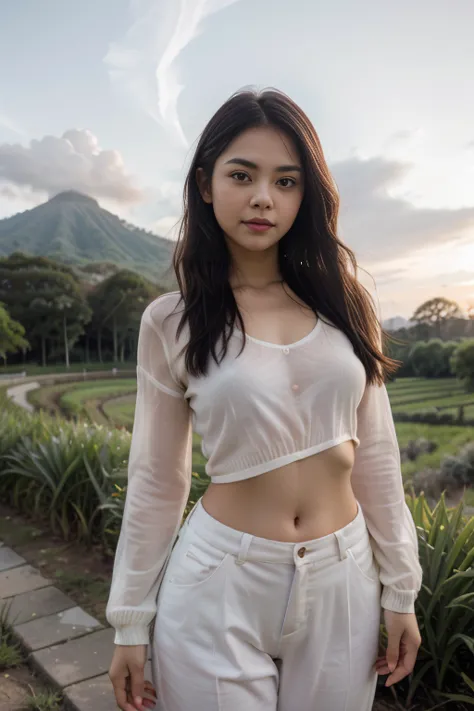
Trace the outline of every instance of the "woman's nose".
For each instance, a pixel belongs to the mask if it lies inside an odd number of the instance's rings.
[[[268,207],[272,205],[272,199],[269,193],[269,191],[261,189],[256,193],[254,195],[251,202],[252,206],[257,207]]]

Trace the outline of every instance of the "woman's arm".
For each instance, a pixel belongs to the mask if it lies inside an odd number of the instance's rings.
[[[370,535],[375,558],[380,568],[380,579],[384,587],[382,595],[382,607],[388,610],[405,613],[414,612],[414,603],[421,586],[422,570],[418,556],[418,542],[416,528],[410,511],[406,503],[402,479],[400,455],[393,417],[386,386],[367,385],[357,411],[357,435],[361,442],[355,453],[355,461],[352,473],[352,486],[355,496],[361,505]]]
[[[110,594],[106,610],[106,618],[116,631],[114,643],[122,645],[149,644],[148,627],[156,613],[156,599],[161,573],[180,526],[190,489],[192,462],[192,426],[189,406],[171,373],[166,350],[159,326],[153,322],[150,306],[143,315],[140,327],[137,361],[137,399],[128,468],[128,484],[123,519],[116,552]]]

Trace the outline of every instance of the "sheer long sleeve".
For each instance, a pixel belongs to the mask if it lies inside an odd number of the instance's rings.
[[[355,453],[355,462],[352,473],[352,486],[354,494],[361,505],[372,540],[374,555],[379,567],[382,586],[382,607],[397,612],[414,612],[414,604],[422,583],[422,569],[419,561],[417,532],[411,513],[406,502],[401,471],[400,453],[386,385],[367,385],[357,411],[357,432],[360,444]]]
[[[137,397],[128,468],[128,482],[123,519],[115,556],[111,587],[105,616],[115,631],[115,643],[122,645],[149,644],[149,626],[156,614],[156,598],[162,572],[180,526],[190,489],[192,462],[192,429],[190,409],[179,385],[172,376],[168,361],[166,344],[160,329],[152,319],[152,312],[149,306],[142,316],[139,335],[137,362]]]

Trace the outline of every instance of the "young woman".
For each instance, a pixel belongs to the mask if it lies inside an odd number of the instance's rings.
[[[371,297],[358,280],[355,254],[337,238],[338,195],[312,122],[290,98],[274,89],[259,93],[239,91],[220,108],[202,133],[184,188],[184,219],[173,262],[180,290],[160,296],[144,311],[139,335],[137,403],[130,456],[128,489],[106,618],[116,630],[114,656],[109,672],[119,707],[125,711],[150,708],[155,695],[159,711],[368,711],[372,706],[378,674],[389,674],[388,685],[412,672],[421,640],[413,607],[421,582],[416,530],[404,497],[398,445],[384,379],[397,365],[382,353],[382,332]],[[192,430],[200,434],[211,484],[180,528],[191,485]],[[378,657],[381,609],[388,632],[388,648]],[[153,683],[143,680],[148,642],[151,646]]]

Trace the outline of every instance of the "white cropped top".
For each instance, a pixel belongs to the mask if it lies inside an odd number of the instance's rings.
[[[179,530],[191,483],[193,430],[202,436],[202,451],[207,460],[206,471],[214,483],[232,482],[250,478],[352,439],[357,447],[351,481],[354,494],[363,509],[383,587],[382,607],[399,612],[413,612],[422,577],[415,526],[404,496],[399,449],[386,386],[367,385],[364,367],[353,351],[351,341],[324,316],[305,338],[285,346],[258,340],[247,335],[247,345],[238,357],[244,335],[235,328],[224,359],[218,366],[211,357],[207,377],[193,378],[185,369],[184,354],[177,356],[189,335],[187,324],[176,343],[176,331],[184,304],[178,306],[179,291],[158,296],[144,311],[140,327],[137,361],[137,398],[128,469],[128,485],[123,519],[115,557],[112,583],[106,613],[107,621],[116,629],[115,644],[149,644],[148,627],[156,614],[156,597],[161,575]]]

